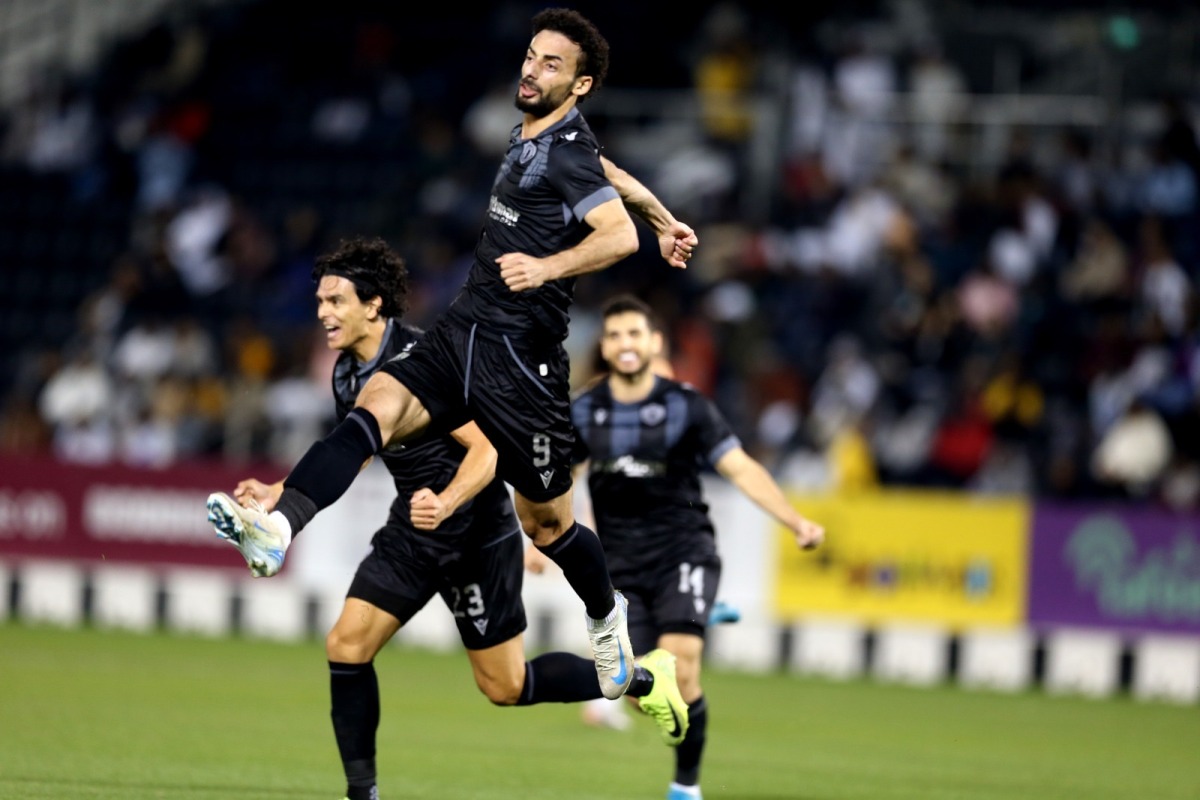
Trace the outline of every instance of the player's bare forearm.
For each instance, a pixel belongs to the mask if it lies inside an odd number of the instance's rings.
[[[717,470],[757,505],[795,533],[798,545],[804,548],[816,547],[824,538],[823,528],[802,516],[792,506],[779,485],[764,467],[739,447],[723,455],[716,465]]]
[[[606,177],[617,191],[627,209],[645,221],[657,235],[665,232],[676,220],[670,212],[648,188],[626,171],[616,165],[610,160],[602,156],[601,161]]]
[[[685,268],[698,244],[698,238],[691,227],[679,221],[653,193],[638,180],[602,155],[601,160],[607,177],[619,194],[626,208],[646,222],[653,230],[658,240],[660,254],[671,267]]]
[[[613,199],[593,208],[584,218],[592,230],[578,245],[541,259],[522,253],[506,253],[496,259],[501,277],[510,290],[520,292],[537,288],[547,282],[602,270],[637,251],[638,245],[637,231],[631,218],[619,200]]]
[[[593,230],[574,247],[545,258],[548,266],[555,278],[571,277],[601,270],[635,253],[639,245],[637,232],[632,219],[620,201],[614,199],[601,204],[590,211],[584,219]]]
[[[464,456],[455,474],[449,483],[438,495],[447,510],[447,517],[485,488],[494,479],[498,456],[495,448],[473,422],[453,432],[452,436],[467,448]]]
[[[637,236],[631,220],[627,226],[612,226],[602,231],[598,230],[592,232],[576,246],[546,259],[553,279],[573,277],[603,270],[636,252],[638,248]]]

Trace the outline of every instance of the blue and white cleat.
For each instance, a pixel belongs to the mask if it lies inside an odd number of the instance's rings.
[[[672,782],[669,787],[668,792],[666,796],[667,800],[702,800],[702,795],[698,786],[685,786]]]
[[[248,508],[241,505],[227,494],[218,492],[210,495],[207,501],[208,519],[214,526],[219,537],[227,540],[243,555],[254,577],[269,577],[278,573],[282,567],[287,547],[283,533],[279,531],[264,509],[255,502],[255,507]]]
[[[738,608],[724,601],[717,601],[713,606],[711,610],[708,622],[709,625],[726,624],[730,624],[739,622],[741,618],[741,613]]]
[[[589,638],[601,691],[606,698],[614,700],[624,695],[629,686],[634,668],[634,658],[628,631],[627,611],[628,603],[620,591],[614,591],[615,607],[603,621],[587,617]]]

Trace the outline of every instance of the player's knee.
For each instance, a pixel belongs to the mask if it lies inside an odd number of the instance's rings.
[[[375,656],[371,643],[361,636],[353,635],[347,635],[335,626],[327,635],[325,644],[327,657],[329,661],[348,664],[365,663],[371,660]]]
[[[523,675],[499,676],[477,676],[476,680],[478,686],[481,691],[493,705],[502,706],[513,706],[519,702],[523,689],[524,676]]]
[[[536,545],[544,547],[551,544],[564,534],[564,521],[560,515],[552,513],[542,513],[531,511],[520,515],[520,523],[525,534]]]
[[[406,439],[428,424],[428,415],[420,401],[402,384],[390,375],[375,373],[366,383],[356,399],[355,407],[369,412],[377,422],[383,442]]]

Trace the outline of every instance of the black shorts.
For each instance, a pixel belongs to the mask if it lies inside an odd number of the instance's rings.
[[[522,598],[524,543],[520,531],[515,529],[480,546],[456,552],[425,547],[419,538],[401,528],[390,526],[380,530],[375,537],[389,537],[385,548],[374,543],[371,551],[360,564],[346,596],[365,601],[397,617],[403,625],[425,606],[435,593],[439,593],[454,616],[464,646],[470,650],[485,649],[505,642],[524,631],[527,624]]]
[[[380,369],[403,383],[422,403],[436,424],[449,430],[472,418],[498,451],[497,474],[525,498],[541,503],[561,496],[571,488],[572,455],[576,448],[576,432],[570,417],[569,358],[561,344],[538,348],[519,339],[491,333],[476,326],[470,328],[444,316],[403,358],[387,363]]]
[[[614,586],[624,594],[629,603],[628,616],[629,630],[634,653],[640,656],[657,647],[658,638],[664,633],[683,633],[704,637],[712,607],[717,595],[721,573],[721,562],[718,556],[710,555],[691,561],[686,560],[663,562],[651,569],[635,572],[614,572],[613,577]]]

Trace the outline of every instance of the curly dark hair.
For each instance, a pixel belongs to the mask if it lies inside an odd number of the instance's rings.
[[[550,8],[537,13],[532,20],[532,33],[535,37],[541,30],[550,30],[561,34],[580,47],[582,52],[578,62],[575,77],[588,76],[592,77],[592,86],[588,93],[580,97],[578,102],[582,103],[585,99],[599,91],[607,74],[609,62],[609,44],[593,23],[577,11],[565,8]]]
[[[313,280],[318,282],[328,274],[343,277],[352,282],[360,301],[365,302],[376,296],[381,298],[380,315],[389,318],[400,318],[407,309],[409,289],[406,261],[380,238],[357,237],[347,240],[342,240],[336,250],[318,257],[312,271]]]

